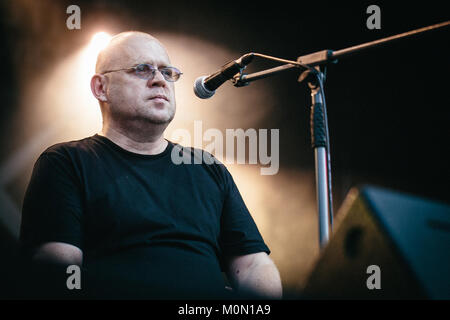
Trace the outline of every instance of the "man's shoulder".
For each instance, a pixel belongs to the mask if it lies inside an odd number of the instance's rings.
[[[93,145],[95,145],[95,136],[86,137],[81,139],[67,141],[56,143],[48,147],[42,152],[41,157],[66,157],[73,154],[78,153],[83,153],[87,152],[92,149]]]

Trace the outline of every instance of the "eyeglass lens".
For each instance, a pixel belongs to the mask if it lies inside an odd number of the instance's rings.
[[[147,80],[154,77],[157,70],[159,70],[163,76],[167,81],[173,82],[178,80],[181,74],[181,72],[177,69],[173,67],[166,67],[159,69],[157,69],[150,65],[146,64],[141,64],[135,67],[136,75],[139,77]]]

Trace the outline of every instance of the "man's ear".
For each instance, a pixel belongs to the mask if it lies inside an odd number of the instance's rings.
[[[97,99],[102,102],[106,102],[107,101],[106,92],[106,78],[103,76],[99,74],[95,74],[91,79],[91,90],[96,99]]]

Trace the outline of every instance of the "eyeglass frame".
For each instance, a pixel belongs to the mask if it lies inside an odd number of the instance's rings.
[[[156,74],[156,71],[159,71],[162,75],[165,80],[169,82],[177,82],[183,73],[177,68],[172,66],[166,66],[160,69],[159,68],[155,68],[154,66],[150,64],[142,63],[132,67],[120,69],[107,71],[100,73],[102,75],[114,72],[130,70],[134,70],[136,76],[141,79],[145,80],[149,80],[154,78]],[[170,80],[166,78],[166,76],[160,71],[164,69],[174,69],[179,72],[178,73],[178,79],[174,80]],[[153,71],[151,76],[147,78],[144,78],[138,75],[137,70],[138,66],[139,68],[141,66],[147,66]]]

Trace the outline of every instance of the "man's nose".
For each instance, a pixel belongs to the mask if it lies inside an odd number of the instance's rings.
[[[147,86],[151,87],[154,86],[161,86],[163,87],[167,86],[167,83],[161,72],[159,70],[155,70],[154,76],[147,81]]]

